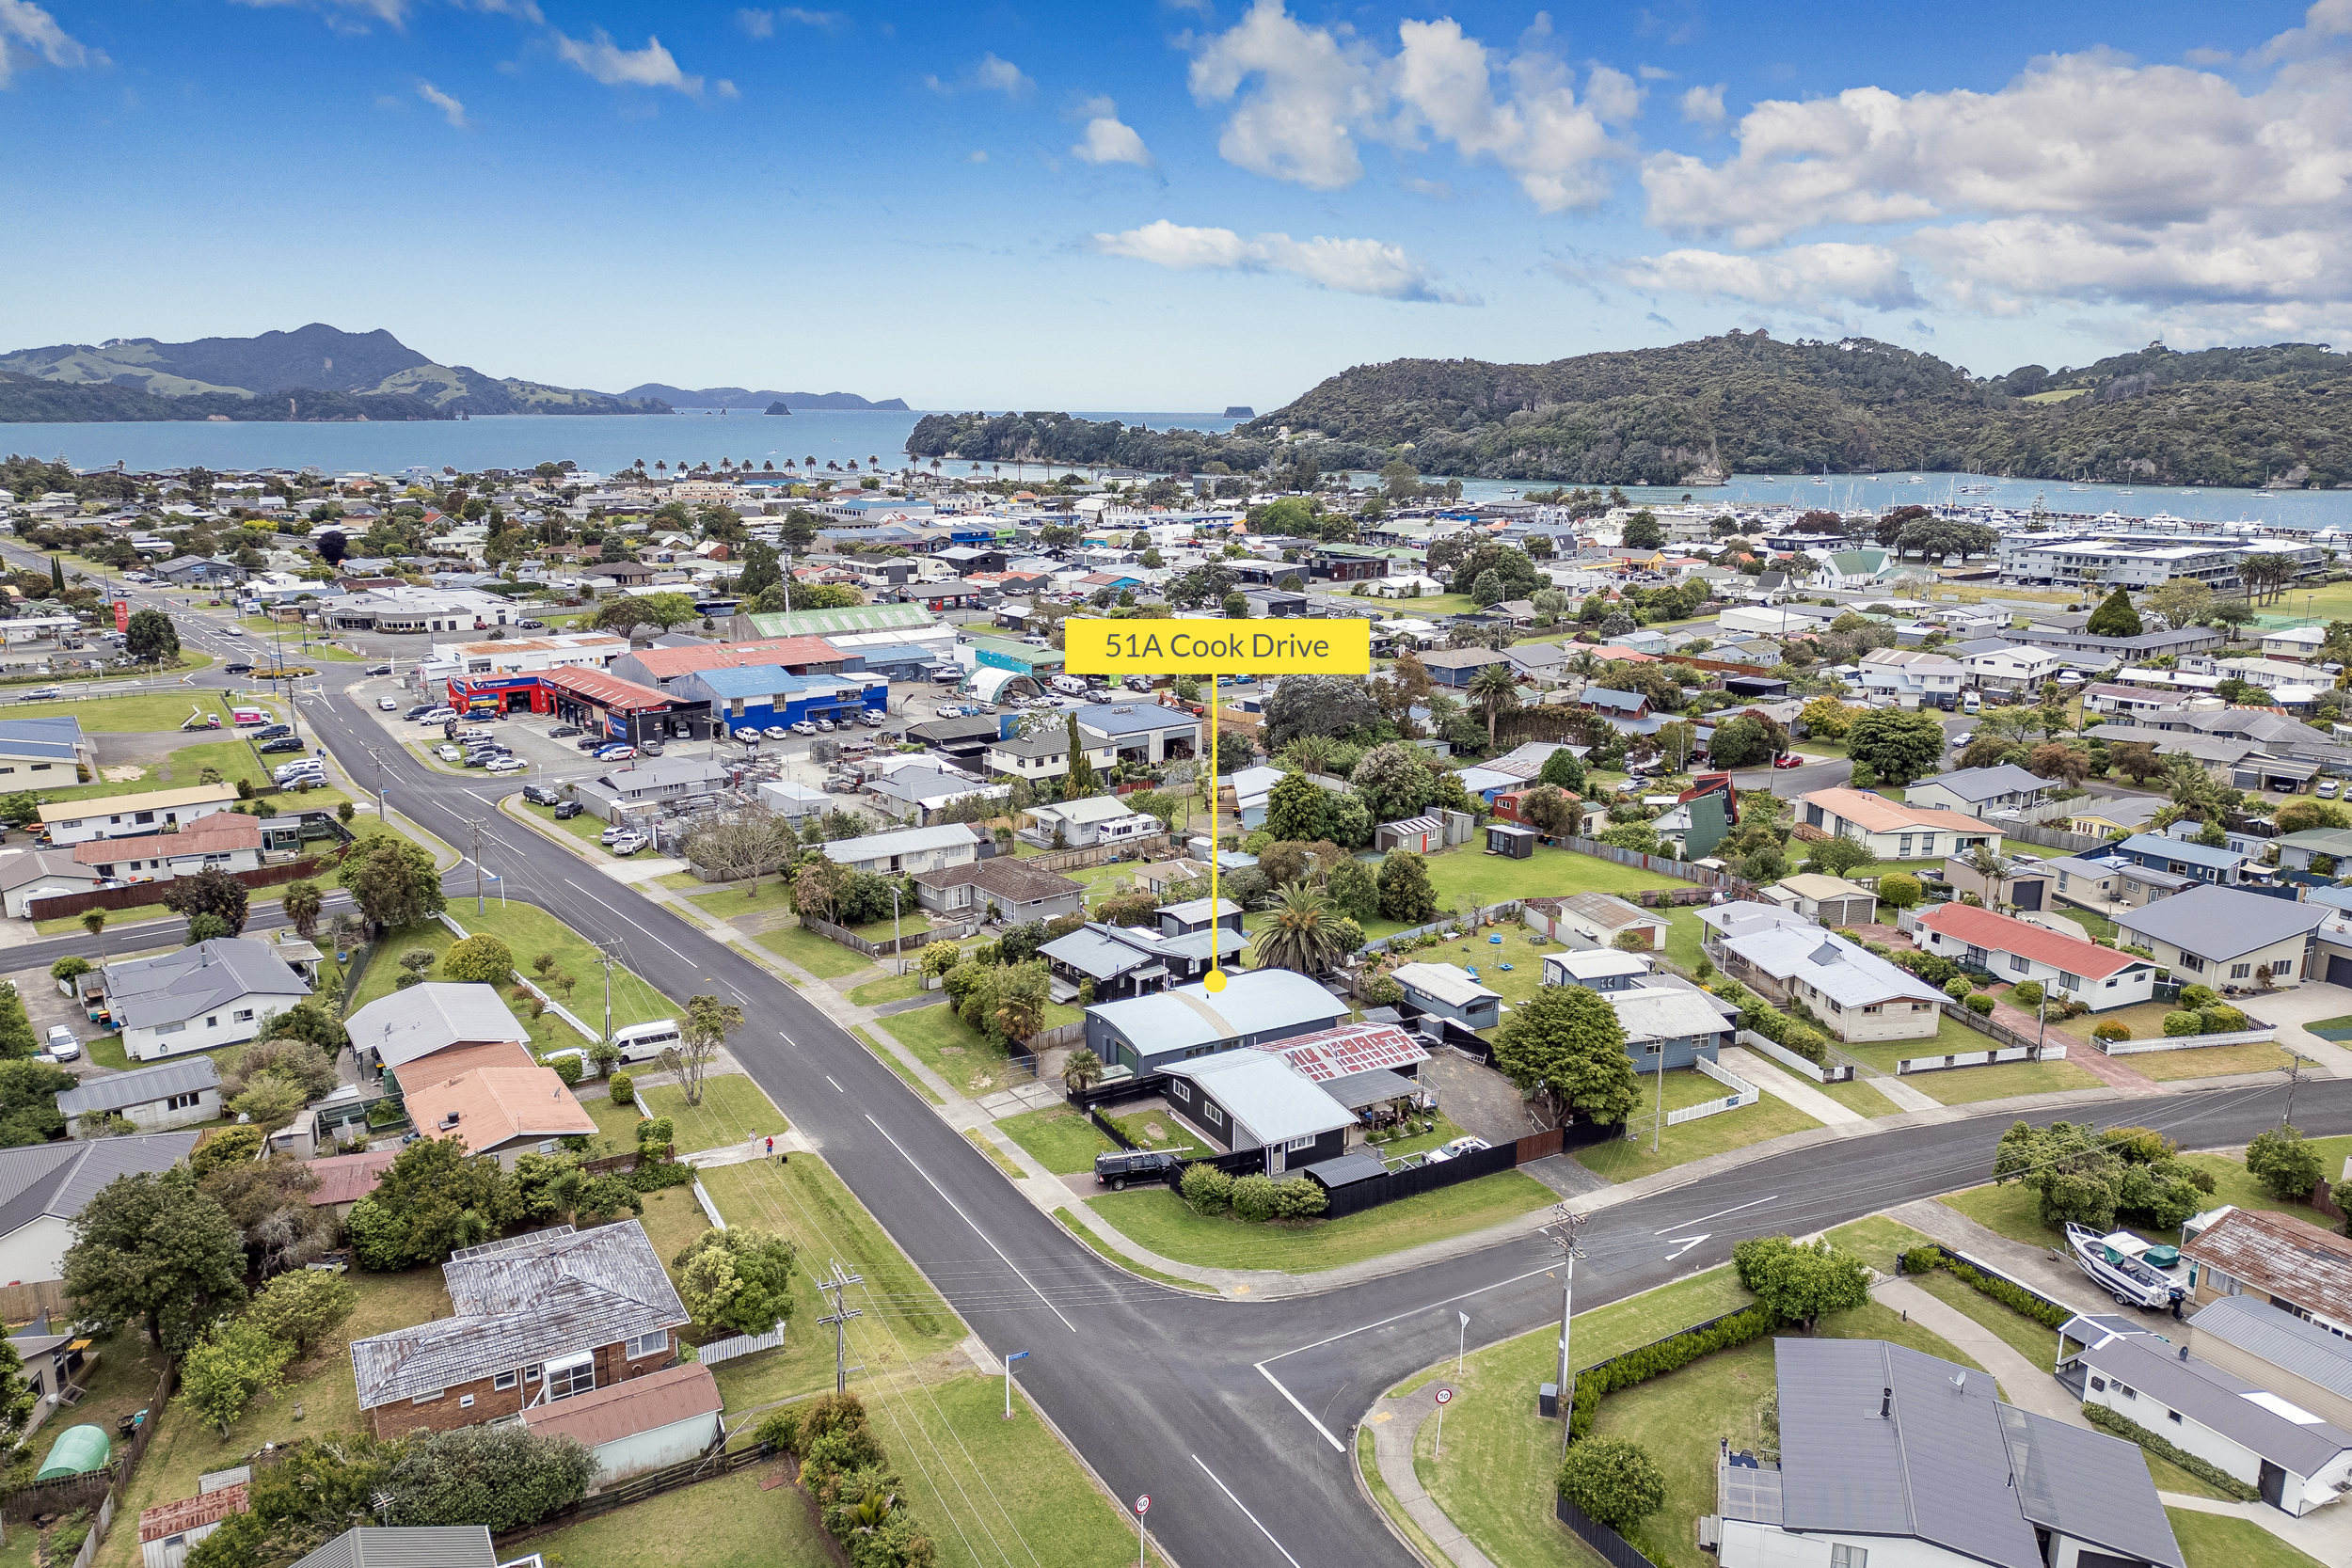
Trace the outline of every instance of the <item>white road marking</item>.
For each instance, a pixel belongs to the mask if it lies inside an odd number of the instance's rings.
[[[1023,1271],[1011,1261],[977,1224],[881,1124],[869,1114],[866,1118],[934,1191],[975,1232],[996,1255],[1074,1335],[1076,1329]]]
[[[588,890],[566,878],[565,884],[579,891],[592,902],[612,913],[638,929],[683,961],[691,961],[686,956],[641,925],[600,900]]]
[[[826,1081],[834,1086],[837,1092],[846,1092],[843,1088],[830,1074],[826,1074]]]
[[[785,1039],[787,1044],[794,1046],[797,1050],[797,1042],[793,1041],[787,1034],[779,1029],[779,1037]]]
[[[1515,1283],[1552,1273],[1551,1266],[1536,1269],[1484,1287],[1385,1318],[1271,1356],[1257,1364],[1260,1368],[1291,1355],[1302,1353],[1445,1306]]]
[[[1231,1490],[1195,1453],[1189,1456],[1202,1470],[1266,1538],[1294,1568],[1301,1568],[1297,1560]]]
[[[1263,1362],[1255,1367],[1294,1406],[1338,1452],[1345,1453],[1345,1446],[1284,1386],[1275,1377]]]
[[[1678,1258],[1708,1239],[1711,1233],[1701,1233],[1695,1236],[1673,1238],[1670,1240],[1683,1243],[1676,1250],[1667,1254],[1664,1260],[1673,1260]]]
[[[1764,1198],[1756,1200],[1706,1215],[1676,1223],[1652,1233],[1658,1236],[1665,1236],[1668,1231],[1688,1224],[1701,1223],[1777,1200],[1777,1194]]]

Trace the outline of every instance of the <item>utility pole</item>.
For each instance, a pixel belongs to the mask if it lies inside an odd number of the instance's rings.
[[[374,747],[367,747],[366,751],[376,770],[375,793],[379,809],[379,822],[385,818],[387,794],[384,779],[385,763],[380,751]]]
[[[472,859],[476,872],[478,916],[486,914],[486,904],[484,891],[481,854],[481,841],[485,819],[463,819],[472,834]]]
[[[616,960],[611,949],[599,943],[597,949],[598,960],[604,970],[604,1015],[602,1039],[607,1046],[612,1044],[613,1035],[612,1006],[612,971]]]
[[[864,1283],[862,1275],[846,1272],[838,1259],[832,1261],[832,1276],[816,1280],[816,1287],[822,1292],[829,1292],[834,1302],[834,1311],[818,1319],[819,1325],[832,1325],[836,1331],[836,1393],[846,1393],[846,1358],[844,1333],[848,1321],[863,1316],[862,1310],[846,1307],[845,1293],[848,1287]]]
[[[1550,1236],[1560,1254],[1565,1273],[1557,1386],[1563,1430],[1561,1451],[1565,1459],[1572,1428],[1575,1393],[1570,1358],[1573,1275],[1575,1263],[1583,1254],[1581,1244],[1581,1232],[1590,1216],[1581,1212],[1571,1212],[1565,1203],[1555,1205],[1553,1214],[1558,1232]]]
[[[2283,1129],[2292,1124],[2292,1108],[2295,1092],[2299,1084],[2301,1068],[2312,1060],[2291,1051],[2291,1061],[2280,1069],[2287,1078],[2287,1093],[2285,1106],[2280,1124]]]
[[[1653,1139],[1653,1154],[1658,1154],[1662,1138],[1663,1106],[1664,1045],[1662,1040],[1649,1049],[1656,1058],[1655,1070],[1658,1086]]]

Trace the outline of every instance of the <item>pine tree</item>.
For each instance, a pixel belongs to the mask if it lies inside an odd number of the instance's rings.
[[[52,577],[53,588],[61,596],[66,585],[60,556],[53,556],[52,562]]]
[[[2141,618],[2134,607],[2127,589],[2119,584],[2091,614],[2086,628],[2090,635],[2106,637],[2137,637],[2144,631]]]

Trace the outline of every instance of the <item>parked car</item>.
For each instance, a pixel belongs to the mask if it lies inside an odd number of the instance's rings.
[[[441,760],[448,762],[460,762],[463,754],[455,745],[445,743],[436,748],[435,754]]]
[[[550,728],[547,733],[550,738],[566,738],[579,736],[581,732],[579,726],[567,724],[560,724]]]
[[[78,1059],[82,1053],[81,1043],[72,1029],[62,1025],[49,1027],[46,1037],[46,1053],[58,1062]]]
[[[1106,1185],[1115,1190],[1123,1190],[1131,1182],[1144,1183],[1170,1181],[1181,1173],[1184,1159],[1177,1153],[1162,1149],[1101,1154],[1096,1157],[1094,1175],[1098,1185]]]
[[[664,745],[660,740],[649,739],[641,744],[638,749],[641,755],[648,757],[659,757],[663,754]]]
[[[425,704],[410,707],[403,716],[405,721],[422,721],[427,715],[435,711],[437,705]]]
[[[635,832],[636,830],[625,824],[616,823],[607,827],[599,833],[599,844],[609,847],[621,837]]]
[[[763,737],[763,732],[758,728],[747,726],[733,731],[734,738],[748,746],[756,746]]]
[[[564,800],[555,806],[552,813],[553,817],[558,820],[567,820],[581,814],[584,808],[581,803],[576,800]]]
[[[522,793],[523,798],[528,803],[552,806],[560,804],[564,798],[553,786],[538,784],[527,784]]]
[[[378,697],[376,701],[376,707],[381,711],[396,711],[398,706],[396,700],[389,697]]]
[[[608,736],[596,733],[587,733],[580,736],[574,743],[577,748],[584,752],[594,752],[612,743]]]
[[[455,710],[446,705],[436,705],[419,716],[419,721],[425,723],[446,723],[457,717]]]
[[[649,845],[651,841],[645,834],[630,831],[609,844],[610,852],[617,856],[632,855]]]
[[[371,676],[389,675],[393,674],[393,668],[389,663],[370,666],[365,673]]]
[[[2340,781],[2333,779],[2323,779],[2318,784],[2315,790],[2316,797],[2321,800],[2335,800],[2341,788]]]
[[[813,736],[818,733],[818,727],[812,721],[803,721],[788,726],[772,730],[769,733],[778,738],[784,738],[791,735]]]
[[[237,661],[223,665],[223,672],[230,675],[253,673],[254,667],[250,662]]]
[[[544,621],[536,619],[524,619],[517,623],[519,629],[537,631],[547,629],[547,625]]]
[[[638,751],[633,745],[620,744],[607,746],[592,753],[596,761],[623,761],[635,759]]]
[[[306,749],[306,743],[299,737],[290,735],[285,735],[260,743],[256,749],[259,753],[300,752]]]
[[[293,734],[292,725],[284,723],[272,723],[257,730],[250,738],[259,741],[271,739]]]
[[[1805,767],[1807,759],[1798,753],[1785,752],[1775,756],[1772,765],[1774,769],[1791,769]]]
[[[1974,738],[1974,731],[1962,731],[1952,736],[1949,742],[1950,748],[1955,751],[1963,750]]]
[[[485,766],[487,770],[494,773],[508,773],[526,769],[529,765],[510,755],[501,754],[489,760]]]
[[[1491,1144],[1484,1138],[1473,1135],[1466,1135],[1451,1141],[1445,1148],[1456,1155],[1492,1148]]]
[[[936,716],[943,719],[951,719],[961,716],[963,710],[961,706],[943,704],[935,708]]]
[[[486,728],[479,725],[469,725],[457,732],[455,738],[464,741],[485,739],[489,738],[493,733]]]
[[[860,714],[857,721],[862,726],[878,729],[887,722],[881,714],[868,711]]]

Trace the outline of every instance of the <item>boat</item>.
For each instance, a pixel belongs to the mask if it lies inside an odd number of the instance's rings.
[[[2273,493],[2265,491],[2257,491],[2252,493],[2252,499],[2275,499]]]
[[[2120,1305],[2154,1308],[2167,1307],[2183,1298],[2183,1286],[2136,1255],[2146,1248],[2139,1239],[2120,1231],[2106,1236],[2071,1221],[2065,1227],[2066,1239],[2077,1267]]]

